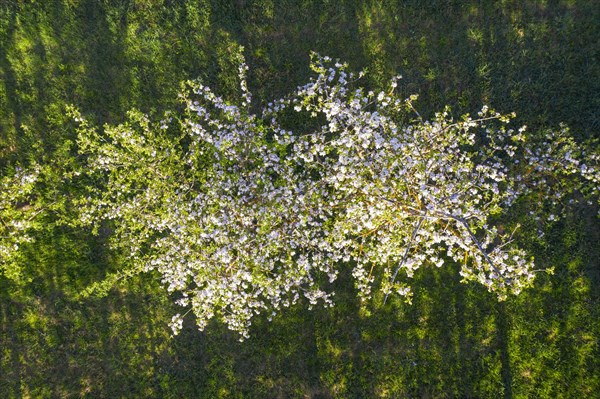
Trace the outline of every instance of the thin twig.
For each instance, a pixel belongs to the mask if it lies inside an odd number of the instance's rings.
[[[393,285],[399,271],[405,262],[408,256],[408,254],[412,246],[413,241],[414,241],[423,221],[426,219],[427,209],[417,224],[413,232],[410,240],[406,249],[402,260],[399,266],[397,267],[391,280],[391,285]],[[386,302],[389,295],[389,291],[384,298],[384,306]]]

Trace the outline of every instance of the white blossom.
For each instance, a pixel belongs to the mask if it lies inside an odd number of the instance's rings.
[[[333,305],[331,286],[342,268],[351,267],[361,299],[368,300],[377,282],[386,296],[396,294],[410,302],[410,281],[416,270],[427,263],[440,267],[450,262],[462,264],[461,277],[479,283],[502,298],[530,286],[534,278],[532,258],[516,245],[511,234],[499,233],[489,219],[535,189],[552,197],[554,188],[544,177],[558,174],[582,176],[584,182],[599,183],[597,157],[579,165],[580,156],[565,132],[528,146],[524,128],[516,132],[505,126],[511,116],[497,114],[484,105],[477,120],[467,116],[455,121],[446,109],[427,122],[414,113],[415,95],[403,101],[392,94],[352,88],[358,78],[343,64],[331,65],[329,58],[314,56],[312,66],[317,76],[285,98],[271,101],[258,116],[249,112],[252,97],[246,86],[246,64],[239,68],[242,95],[238,105],[226,101],[198,82],[189,82],[181,97],[187,111],[177,118],[174,114],[154,125],[141,113],[132,112],[128,124],[95,130],[78,114],[73,115],[81,124],[78,146],[90,161],[85,173],[104,179],[105,187],[93,188],[81,202],[81,221],[97,225],[104,220],[114,221],[113,246],[124,251],[141,270],[158,272],[168,290],[182,295],[176,303],[191,310],[201,330],[214,316],[246,338],[254,316],[264,312],[271,317],[284,307],[292,306],[304,297],[310,307],[318,303]],[[294,129],[283,122],[283,113],[294,112],[319,127]],[[175,335],[182,327],[182,318],[177,314],[170,323]]]

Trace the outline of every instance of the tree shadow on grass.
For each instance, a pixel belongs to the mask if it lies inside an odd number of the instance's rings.
[[[22,114],[20,100],[17,88],[17,79],[14,71],[8,56],[8,49],[14,45],[15,40],[14,36],[16,28],[16,16],[17,12],[14,6],[5,6],[2,10],[3,26],[0,44],[0,67],[5,96],[4,101],[6,105],[2,113],[3,118],[1,128],[0,167],[4,168],[8,160],[15,157],[20,149],[19,138],[23,133],[21,126],[22,122]]]

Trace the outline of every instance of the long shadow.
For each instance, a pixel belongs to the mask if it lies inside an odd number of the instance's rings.
[[[600,326],[597,319],[600,299],[598,285],[600,247],[596,244],[600,229],[598,223],[590,223],[590,217],[597,217],[597,207],[592,209],[583,207],[567,217],[564,227],[559,225],[556,237],[563,251],[556,253],[559,263],[556,278],[552,280],[554,293],[545,304],[546,316],[550,320],[558,318],[557,334],[548,344],[554,346],[558,352],[558,359],[553,359],[554,364],[569,381],[589,381],[588,370],[597,369],[599,352],[597,342]],[[591,382],[574,385],[566,384],[557,386],[566,396],[588,396],[593,387]]]
[[[128,104],[125,96],[131,87],[128,77],[129,70],[125,61],[125,41],[128,23],[127,14],[130,2],[122,2],[119,8],[115,7],[119,19],[116,23],[116,33],[112,31],[108,21],[107,4],[92,0],[86,0],[81,3],[79,10],[82,15],[79,23],[83,26],[80,30],[83,44],[83,58],[86,72],[84,84],[86,95],[85,100],[85,108],[88,112],[94,110],[98,124],[117,122],[132,104]]]
[[[10,283],[4,276],[0,274],[0,307],[2,319],[0,334],[0,347],[7,348],[2,355],[1,375],[5,376],[0,383],[0,396],[22,398],[20,383],[23,375],[24,367],[19,356],[21,346],[19,336],[18,321],[19,305],[10,298]],[[9,148],[0,148],[0,169],[3,169],[6,164],[20,154],[19,138],[22,134],[21,124],[22,120],[21,108],[17,88],[17,79],[7,53],[15,42],[16,18],[16,5],[7,5],[2,8],[2,18],[5,19],[6,29],[2,31],[0,42],[0,67],[7,96],[5,100],[13,117],[12,131],[2,131],[3,139]],[[12,143],[16,143],[16,148],[10,148]]]
[[[391,74],[400,73],[404,75],[398,90],[406,94],[419,93],[421,97],[417,104],[426,116],[450,104],[458,113],[475,112],[485,102],[503,112],[516,111],[521,121],[534,128],[566,122],[582,137],[599,137],[600,118],[595,110],[600,106],[599,88],[600,63],[598,59],[600,51],[596,32],[600,31],[600,11],[592,2],[552,2],[545,4],[533,1],[522,2],[517,5],[494,2],[465,1],[441,3],[404,2],[398,3],[356,2],[359,29],[353,42],[363,51],[363,65],[367,65],[378,76],[372,83],[382,85]]]
[[[24,368],[20,356],[22,346],[19,337],[18,319],[21,312],[14,310],[19,308],[20,305],[2,296],[0,303],[0,308],[2,319],[2,327],[0,330],[0,344],[5,350],[2,356],[2,366],[0,367],[3,377],[0,382],[0,394],[4,397],[9,397],[22,398],[22,393],[20,384],[23,378]]]
[[[2,33],[0,41],[0,68],[2,72],[3,82],[5,88],[6,96],[5,100],[8,106],[9,116],[12,114],[12,131],[2,131],[3,139],[9,148],[4,149],[0,148],[0,166],[3,167],[9,159],[14,157],[23,152],[19,145],[19,138],[23,136],[22,121],[22,115],[20,97],[18,90],[17,78],[7,54],[9,49],[13,47],[15,43],[15,37],[17,9],[16,5],[7,5],[2,10],[2,18],[6,20],[6,28]],[[12,142],[17,143],[17,148],[10,148],[10,147]]]
[[[488,3],[480,8],[478,15],[471,18],[467,28],[473,38],[473,32],[481,32],[480,40],[473,46],[479,54],[479,65],[487,65],[489,69],[489,99],[492,104],[500,104],[517,112],[521,121],[534,122],[539,125],[557,126],[564,121],[583,137],[597,137],[600,132],[600,117],[596,111],[600,105],[600,100],[596,94],[600,88],[597,77],[600,73],[598,58],[600,50],[597,40],[593,40],[600,28],[598,7],[589,2],[579,1],[571,4],[556,2],[545,4],[527,1],[520,7],[504,7],[494,3]]]
[[[501,370],[501,374],[503,389],[503,395],[505,399],[511,399],[513,396],[513,382],[511,364],[510,360],[509,333],[510,326],[509,325],[505,302],[498,302],[495,307],[495,314],[497,337],[497,343],[500,354]]]

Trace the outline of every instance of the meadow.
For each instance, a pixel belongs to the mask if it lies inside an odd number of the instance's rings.
[[[246,342],[216,322],[200,333],[188,319],[180,335],[172,338],[168,323],[176,308],[155,274],[144,274],[123,280],[103,296],[81,296],[86,287],[119,268],[120,256],[106,248],[106,234],[95,235],[48,219],[47,226],[21,256],[18,275],[0,274],[0,398],[183,398],[451,398],[592,398],[600,392],[600,231],[597,203],[567,206],[563,220],[543,226],[545,234],[539,237],[536,226],[523,226],[518,241],[533,254],[540,269],[554,267],[555,275],[539,274],[534,287],[501,303],[481,286],[460,283],[459,265],[421,269],[415,275],[413,304],[394,302],[359,306],[349,272],[336,283],[336,306],[330,309],[295,306],[271,320],[258,317]],[[64,107],[72,103],[97,124],[120,123],[132,107],[155,117],[176,106],[181,81],[199,78],[227,98],[238,95],[237,65],[240,51],[249,67],[249,85],[257,107],[308,81],[311,50],[349,63],[351,69],[369,71],[363,85],[377,91],[394,75],[403,75],[397,89],[404,95],[420,94],[416,105],[425,117],[449,105],[457,115],[476,112],[485,103],[502,112],[517,112],[517,122],[539,132],[566,124],[580,142],[600,138],[600,6],[587,0],[458,1],[292,0],[62,0],[34,1],[4,0],[0,5],[0,173],[17,162],[53,159],[75,132]],[[518,207],[504,217],[518,221],[524,211]]]

